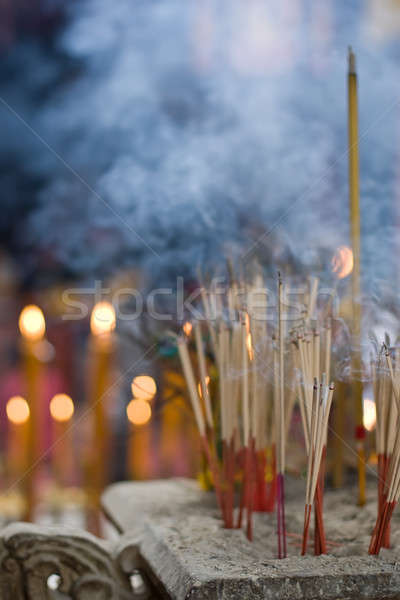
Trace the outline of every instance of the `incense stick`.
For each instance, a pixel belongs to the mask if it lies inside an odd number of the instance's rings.
[[[278,354],[279,358],[278,369],[278,374],[279,394],[277,400],[277,409],[276,413],[277,417],[277,467],[278,489],[277,515],[278,525],[278,558],[286,558],[286,529],[284,505],[285,501],[284,479],[285,467],[285,412],[284,389],[284,336],[283,313],[283,293],[281,276],[278,273]]]
[[[319,529],[318,552],[324,552],[326,548],[326,543],[323,525],[322,506],[322,492],[318,485],[321,473],[321,461],[324,451],[327,429],[334,388],[333,383],[329,387],[323,382],[318,385],[318,381],[315,377],[313,387],[311,418],[311,428],[309,432],[309,441],[306,488],[306,493],[302,547],[301,552],[303,556],[306,552],[312,506],[315,500],[316,521],[318,524]]]
[[[399,368],[397,355],[394,369],[389,349],[384,344],[375,362],[372,361],[371,368],[373,380],[373,387],[376,405],[377,423],[377,434],[376,439],[378,459],[378,509],[376,522],[369,546],[369,554],[379,554],[381,547],[390,547],[390,527],[391,517],[400,495],[400,430],[398,426],[399,410],[398,396],[399,384],[398,372]],[[390,376],[390,381],[382,367],[382,355],[384,351]]]
[[[194,325],[195,336],[195,340],[197,352],[200,375],[200,382],[202,393],[202,397],[204,401],[205,407],[206,418],[208,426],[212,429],[214,428],[213,418],[210,399],[207,382],[206,362],[203,343],[200,324],[198,321]]]

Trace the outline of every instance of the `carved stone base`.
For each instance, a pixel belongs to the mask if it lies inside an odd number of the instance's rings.
[[[127,573],[123,571],[118,548],[113,548],[110,543],[98,539],[88,533],[62,528],[45,528],[25,523],[17,523],[4,528],[0,535],[0,600],[42,600],[54,597],[59,598],[71,598],[79,600],[132,600],[132,590]],[[48,583],[51,576],[58,583],[57,592],[52,595]]]

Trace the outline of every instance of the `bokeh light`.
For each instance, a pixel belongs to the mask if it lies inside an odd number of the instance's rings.
[[[21,425],[27,422],[30,415],[30,411],[29,406],[27,402],[23,397],[19,396],[12,396],[8,401],[6,407],[6,413],[9,421],[16,425]]]
[[[155,381],[151,376],[142,375],[134,377],[131,386],[132,392],[134,399],[146,400],[150,400],[156,395],[157,387]]]
[[[130,422],[134,425],[139,426],[147,424],[150,421],[152,412],[150,405],[145,400],[139,399],[132,399],[128,405],[126,410],[127,416]]]
[[[337,275],[338,279],[342,279],[348,276],[353,270],[354,262],[353,252],[351,248],[347,246],[341,246],[337,248],[337,249],[332,259],[332,271]]]
[[[31,341],[38,341],[43,338],[45,331],[45,319],[42,311],[37,305],[27,305],[21,312],[19,319],[19,328],[23,337]]]
[[[90,325],[92,334],[97,335],[106,334],[111,332],[115,329],[116,321],[116,317],[114,308],[111,303],[106,301],[102,301],[97,303],[93,308],[91,315]]]
[[[71,419],[73,415],[74,411],[74,405],[72,399],[66,394],[57,394],[50,400],[50,412],[53,419],[60,422],[65,422]]]
[[[368,431],[372,431],[375,427],[376,423],[376,406],[374,401],[368,398],[364,398],[363,403],[363,422],[364,426]]]

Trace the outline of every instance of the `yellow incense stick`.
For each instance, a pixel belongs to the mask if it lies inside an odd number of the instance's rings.
[[[360,217],[359,194],[359,153],[358,130],[357,83],[355,56],[350,47],[349,52],[348,90],[348,128],[349,160],[349,191],[351,239],[354,263],[352,275],[353,332],[353,355],[352,359],[353,371],[353,396],[355,405],[358,464],[359,492],[359,505],[365,504],[365,459],[363,418],[362,383],[360,375],[361,369],[361,352],[360,348],[361,334],[361,308],[360,295],[361,291],[360,280]]]

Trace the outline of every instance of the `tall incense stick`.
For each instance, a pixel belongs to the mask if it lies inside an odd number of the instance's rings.
[[[355,405],[356,425],[355,435],[357,444],[358,466],[359,496],[359,505],[365,504],[365,487],[366,483],[364,437],[365,433],[363,423],[363,402],[362,398],[363,390],[360,374],[361,370],[361,352],[360,348],[361,338],[361,310],[360,295],[361,291],[360,278],[360,218],[359,195],[359,153],[358,130],[357,85],[356,62],[354,53],[350,47],[349,53],[348,88],[348,116],[349,192],[351,239],[354,263],[352,275],[353,340],[352,370],[353,374],[353,397]]]
[[[278,280],[278,339],[279,361],[278,375],[279,381],[279,392],[277,418],[277,472],[278,496],[277,501],[278,535],[278,550],[279,558],[286,558],[286,541],[285,504],[284,478],[285,466],[285,410],[284,387],[284,331],[282,311],[283,306],[282,287],[282,281],[279,273]]]

